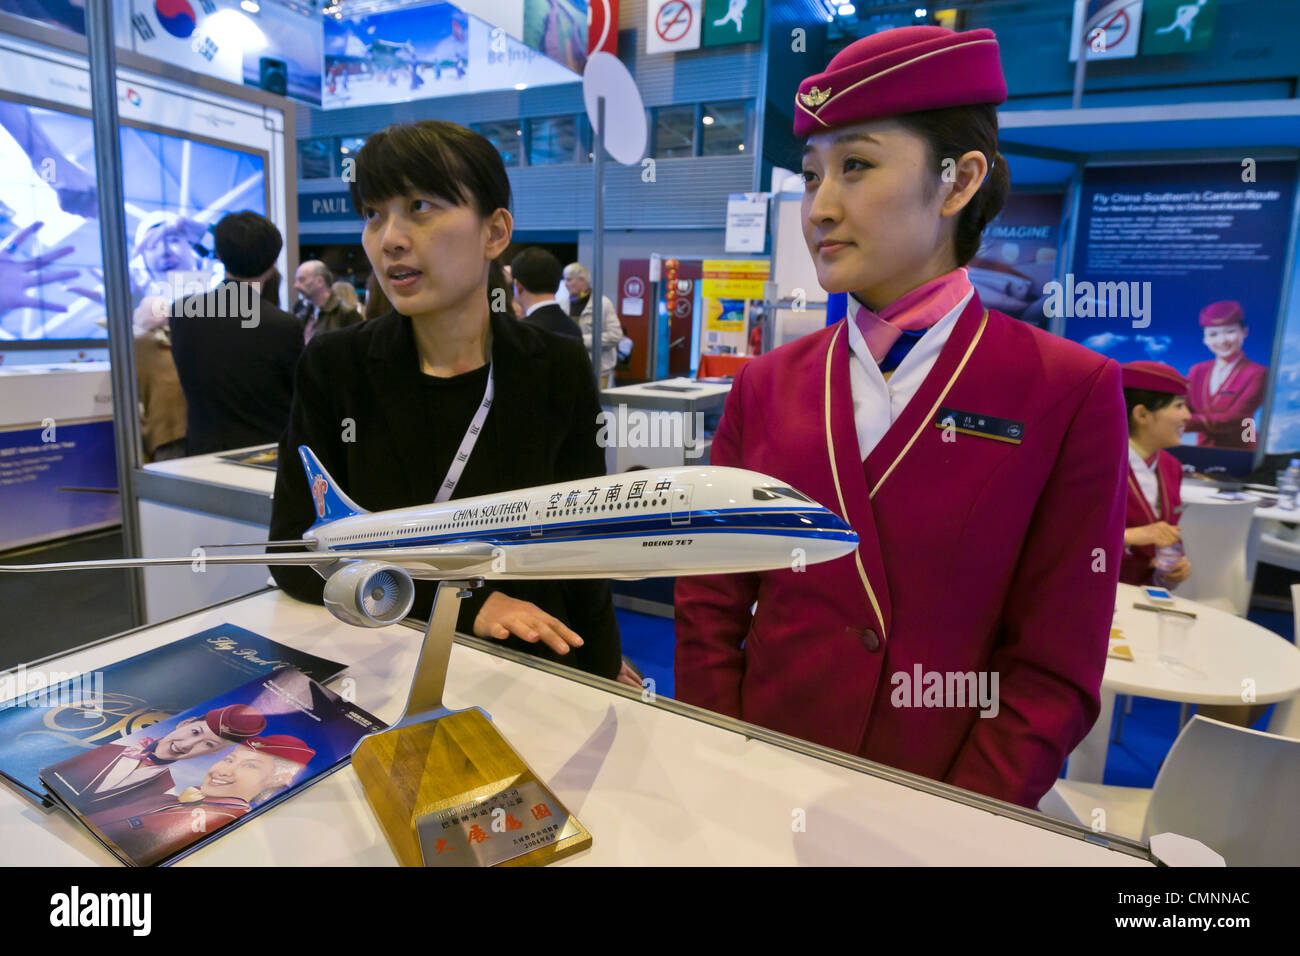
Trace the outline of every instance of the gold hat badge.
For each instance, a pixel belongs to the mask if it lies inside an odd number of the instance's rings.
[[[825,103],[831,95],[831,89],[821,90],[815,85],[811,89],[804,93],[799,94],[800,101],[807,107],[811,109],[816,109]]]

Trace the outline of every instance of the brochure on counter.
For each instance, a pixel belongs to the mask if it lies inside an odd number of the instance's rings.
[[[241,452],[222,454],[217,457],[232,463],[274,471],[278,469],[278,446],[273,445]]]
[[[122,739],[254,679],[291,667],[323,683],[341,674],[345,665],[294,649],[237,626],[224,623],[87,674],[29,673],[22,669],[0,678],[28,692],[0,703],[0,774],[18,786],[25,796],[41,801],[44,791],[38,771],[100,746],[120,743]],[[38,676],[40,689],[30,689]]]
[[[53,797],[124,863],[135,866],[166,865],[185,856],[286,799],[347,763],[359,739],[385,728],[385,724],[291,667],[270,674],[140,731],[42,770],[39,776]]]

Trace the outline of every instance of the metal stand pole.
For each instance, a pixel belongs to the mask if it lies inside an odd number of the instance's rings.
[[[650,282],[649,297],[647,301],[648,324],[647,349],[647,364],[646,377],[650,382],[658,379],[658,367],[660,336],[659,300],[660,288],[660,280]]]
[[[461,599],[470,595],[472,589],[482,585],[484,581],[480,578],[466,581],[443,581],[439,582],[405,707],[401,718],[394,727],[420,723],[431,719],[433,713],[444,709],[442,699]]]
[[[606,100],[601,95],[597,100],[597,127],[595,131],[594,168],[594,215],[591,300],[592,312],[592,363],[598,392],[603,388],[603,376],[601,368],[603,324],[603,271],[604,217],[603,212],[605,156],[604,133]]]
[[[1081,38],[1075,68],[1072,98],[1072,109],[1077,110],[1081,108],[1085,80],[1087,57],[1090,46],[1089,41],[1089,31],[1085,5],[1085,11],[1081,12]]]
[[[114,432],[124,557],[139,557],[142,551],[133,476],[142,459],[135,369],[131,295],[128,285],[127,237],[122,182],[112,5],[106,2],[87,3],[85,13],[99,222],[114,411]],[[144,624],[144,600],[140,568],[126,569],[128,612],[133,626]]]

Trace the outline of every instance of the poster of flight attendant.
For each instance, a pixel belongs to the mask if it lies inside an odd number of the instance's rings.
[[[1196,463],[1242,467],[1228,452],[1255,452],[1259,443],[1278,316],[1297,172],[1294,160],[1247,161],[1088,167],[1085,171],[1073,262],[1063,281],[1050,284],[1046,312],[1063,320],[1065,336],[1123,362],[1146,359],[1167,363],[1189,377],[1188,405],[1192,413],[1183,438],[1183,444],[1224,451],[1222,461],[1196,456]]]

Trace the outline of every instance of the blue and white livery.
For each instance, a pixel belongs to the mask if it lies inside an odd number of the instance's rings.
[[[590,578],[628,579],[689,574],[746,572],[796,567],[841,558],[857,549],[858,536],[844,520],[797,491],[768,476],[736,468],[687,466],[638,471],[407,508],[370,513],[348,498],[307,446],[299,448],[317,518],[299,543],[306,551],[205,556],[208,563],[311,565],[325,580],[324,603],[341,621],[373,628],[397,622],[411,610],[414,580]],[[192,564],[193,555],[182,558],[150,558],[40,565],[0,566],[0,570],[23,571]]]

